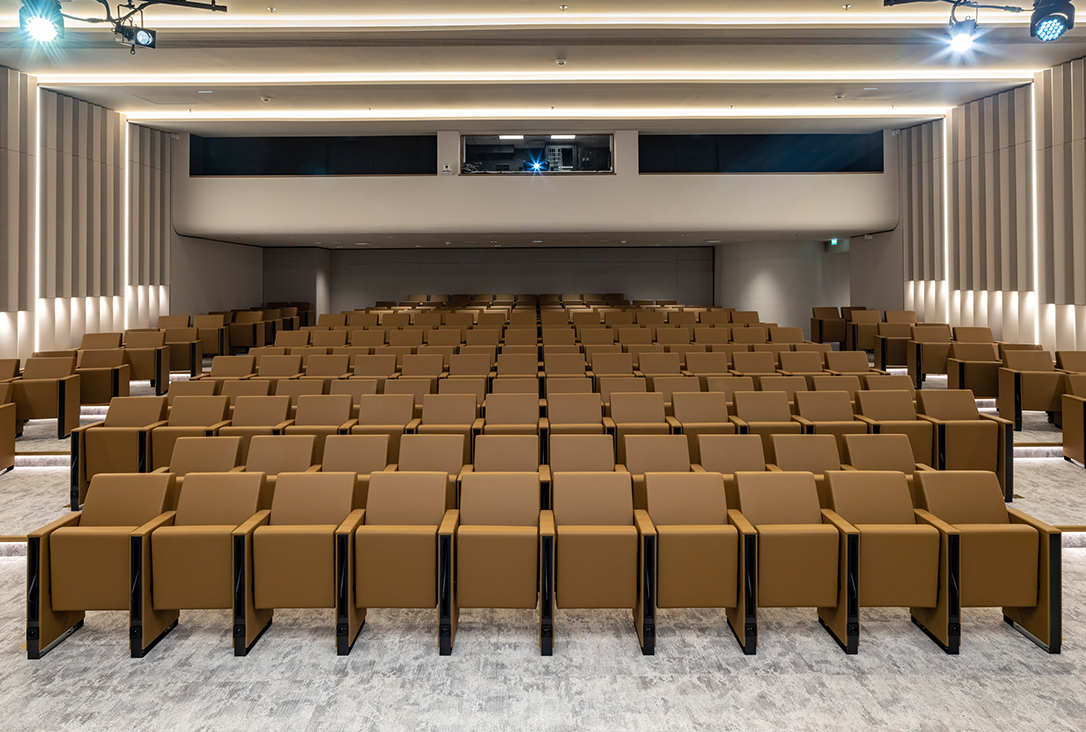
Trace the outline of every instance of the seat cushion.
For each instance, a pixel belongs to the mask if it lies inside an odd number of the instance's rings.
[[[538,549],[538,529],[534,526],[461,526],[457,533],[457,596],[459,607],[516,608],[535,608],[537,604]]]
[[[657,603],[659,607],[735,607],[738,590],[738,532],[731,525],[669,525],[657,527]]]
[[[86,464],[84,468],[86,476],[90,477],[99,473],[130,473],[139,472],[139,430],[134,428],[124,428],[99,427],[85,431],[84,436],[86,447],[85,454]]]
[[[151,538],[151,548],[154,608],[158,610],[169,609],[230,609],[233,602],[233,590],[232,532],[236,526],[167,526],[156,529]]]
[[[297,526],[258,526],[253,537],[255,604],[257,608],[334,608],[335,552],[334,541],[335,525],[317,525]]]
[[[937,601],[940,543],[939,532],[933,526],[916,524],[859,524],[860,536],[859,582],[860,604],[867,607],[934,607]]]
[[[763,524],[758,526],[758,605],[762,607],[830,607],[837,605],[839,533],[834,526],[821,524]]]
[[[580,526],[558,525],[556,541],[556,575],[555,579],[556,603],[558,608],[633,608],[635,604],[638,572],[637,559],[637,530],[632,526]]]
[[[993,471],[997,468],[999,424],[986,420],[958,421],[946,424],[946,470],[982,470]]]
[[[1038,564],[1039,538],[1035,528],[1022,524],[959,524],[955,526],[961,533],[961,603],[963,607],[1028,607],[1036,605],[1038,594]]]
[[[433,608],[437,606],[437,526],[364,525],[359,527],[355,539],[356,601],[358,607]]]
[[[138,527],[75,527],[62,527],[52,533],[49,540],[52,604],[54,611],[74,610],[128,610],[130,602],[131,564],[130,533]]]

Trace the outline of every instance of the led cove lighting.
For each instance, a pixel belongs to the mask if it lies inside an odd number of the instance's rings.
[[[523,140],[525,136],[521,135],[499,135],[499,140]]]
[[[572,140],[576,139],[576,135],[572,134],[554,134],[550,136],[550,140]]]

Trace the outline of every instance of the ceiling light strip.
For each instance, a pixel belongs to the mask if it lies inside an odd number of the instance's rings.
[[[663,70],[645,70],[621,71],[586,70],[536,71],[455,71],[239,74],[77,74],[39,74],[38,83],[45,86],[76,85],[171,85],[326,84],[374,83],[430,83],[617,82],[835,82],[921,82],[1032,81],[1035,71],[1031,69],[983,70],[979,69],[845,70],[809,71]]]
[[[492,120],[597,119],[702,119],[725,118],[864,118],[943,117],[947,107],[834,107],[756,108],[512,108],[361,110],[354,109],[336,110],[201,110],[180,112],[176,110],[123,111],[130,121],[185,121],[200,120],[215,121],[248,120],[286,121],[303,120],[460,120],[479,119]]]

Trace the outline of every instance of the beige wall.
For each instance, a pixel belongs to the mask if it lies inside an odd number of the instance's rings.
[[[169,312],[176,314],[202,314],[212,310],[243,309],[263,304],[263,250],[259,248],[173,235],[170,249],[171,269],[170,301]]]
[[[904,289],[902,285],[904,278],[904,265],[901,228],[892,231],[876,234],[869,241],[859,236],[850,241],[849,266],[849,280],[851,304],[879,310],[904,310]]]

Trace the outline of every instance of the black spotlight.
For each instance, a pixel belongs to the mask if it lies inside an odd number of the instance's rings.
[[[115,31],[117,38],[117,42],[126,45],[132,46],[134,53],[135,47],[155,48],[157,37],[156,31],[140,27],[132,26],[118,26]]]
[[[58,40],[62,40],[64,36],[64,20],[61,14],[61,8],[58,0],[24,0],[19,12],[20,28],[34,40],[40,43],[48,43]]]
[[[1031,20],[1030,31],[1031,36],[1043,42],[1049,42],[1057,40],[1074,27],[1075,15],[1075,8],[1069,0],[1036,0]]]

